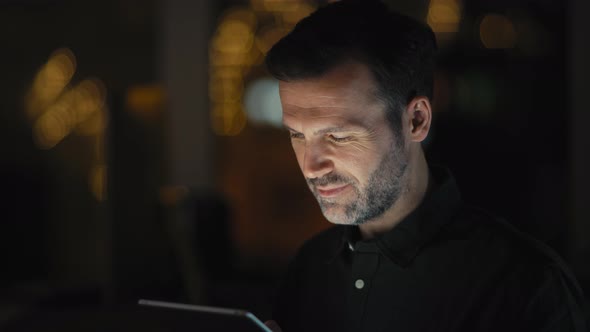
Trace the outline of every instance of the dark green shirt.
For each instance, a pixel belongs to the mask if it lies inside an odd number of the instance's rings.
[[[584,298],[574,277],[559,257],[549,248],[517,231],[512,227],[481,210],[469,207],[462,202],[454,181],[446,170],[432,168],[432,173],[436,184],[417,209],[389,232],[369,241],[360,241],[357,226],[336,226],[314,237],[303,246],[292,263],[276,303],[274,317],[285,332],[338,331],[561,331],[588,331],[582,309]]]

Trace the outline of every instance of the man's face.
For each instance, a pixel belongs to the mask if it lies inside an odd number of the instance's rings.
[[[332,223],[355,225],[378,219],[382,214],[391,208],[405,190],[408,159],[400,133],[396,135],[392,130],[386,116],[386,104],[376,97],[376,87],[370,71],[365,65],[355,63],[341,65],[319,78],[300,80],[292,82],[280,82],[279,88],[283,110],[283,123],[290,132],[292,145],[300,167],[312,192],[318,201],[325,217]]]

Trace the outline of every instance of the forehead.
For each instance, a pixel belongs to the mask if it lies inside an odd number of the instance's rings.
[[[377,88],[371,72],[365,65],[356,63],[347,63],[336,67],[324,75],[317,78],[306,79],[289,82],[279,82],[279,91],[283,108],[283,119],[285,123],[295,120],[313,119],[318,120],[324,118],[339,119],[343,121],[357,122],[369,117],[383,115],[384,103],[376,97]]]

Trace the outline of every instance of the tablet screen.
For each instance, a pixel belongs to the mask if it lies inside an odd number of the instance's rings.
[[[145,308],[143,311],[152,328],[157,331],[176,332],[201,332],[273,332],[268,328],[260,320],[251,313],[246,310],[193,305],[150,300],[139,300],[139,304]]]

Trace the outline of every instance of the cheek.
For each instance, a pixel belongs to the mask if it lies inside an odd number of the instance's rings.
[[[352,161],[356,163],[368,163],[377,156],[381,155],[383,151],[383,147],[374,140],[362,139],[357,140],[349,143],[339,148],[339,155],[344,159]]]
[[[342,150],[337,159],[335,167],[345,171],[353,175],[359,182],[364,182],[368,177],[380,164],[384,152],[376,149],[360,149],[351,147],[350,149]]]
[[[293,143],[292,142],[292,147],[299,166],[302,170],[304,157],[305,150],[304,146],[301,145],[303,144]]]

